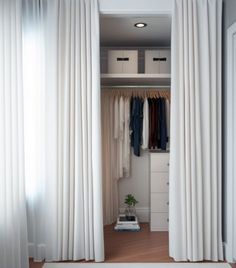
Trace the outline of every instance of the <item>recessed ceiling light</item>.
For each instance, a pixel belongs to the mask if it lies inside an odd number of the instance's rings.
[[[139,22],[134,25],[134,26],[138,28],[143,28],[147,26],[147,24],[142,22]]]

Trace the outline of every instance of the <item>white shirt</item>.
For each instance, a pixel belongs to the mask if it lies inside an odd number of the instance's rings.
[[[116,95],[114,102],[114,139],[118,139],[119,133],[119,107],[118,98]]]
[[[130,175],[130,131],[129,127],[130,123],[130,99],[128,98],[126,98],[124,102],[124,132],[123,151],[123,165],[124,177],[129,177]]]

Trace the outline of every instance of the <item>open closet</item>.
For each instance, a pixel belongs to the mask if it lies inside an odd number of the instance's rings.
[[[118,261],[119,259],[112,259],[113,254],[117,256],[119,250],[121,256],[120,260],[129,260],[123,258],[120,249],[124,247],[124,243],[135,241],[137,248],[145,235],[145,250],[154,246],[151,239],[157,243],[161,240],[166,252],[161,253],[168,256],[169,168],[170,130],[170,120],[171,90],[170,86],[171,74],[171,50],[170,46],[171,32],[171,16],[130,16],[100,16],[100,37],[101,95],[103,174],[103,206],[105,233],[106,259],[109,254],[110,260]],[[140,231],[132,227],[124,233],[123,226],[118,226],[118,230],[114,230],[119,215],[127,216],[127,207],[124,201],[129,193],[138,201],[132,214],[137,216],[140,227]],[[158,257],[148,256],[144,260],[158,261]],[[110,246],[112,239],[116,246],[112,251]]]

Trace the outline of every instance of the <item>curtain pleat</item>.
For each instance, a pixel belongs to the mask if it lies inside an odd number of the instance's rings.
[[[25,198],[25,182],[24,159],[24,130],[23,110],[24,104],[23,99],[22,76],[22,4],[20,0],[13,0],[5,1],[1,0],[0,3],[0,216],[0,253],[1,267],[10,267],[14,268],[29,267],[28,258],[27,235],[26,211]]]
[[[222,242],[222,232],[221,219],[222,215],[221,206],[221,118],[221,25],[222,1],[212,0],[199,0],[195,1],[175,0],[172,23],[172,89],[171,132],[170,177],[170,255],[177,261],[189,260],[193,261],[210,260],[215,261],[223,259]]]

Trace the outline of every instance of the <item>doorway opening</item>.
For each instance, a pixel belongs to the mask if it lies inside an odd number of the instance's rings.
[[[168,232],[169,178],[168,174],[169,164],[169,135],[170,103],[171,55],[171,16],[167,15],[119,15],[121,16],[103,15],[100,19],[100,46],[102,127],[103,177],[104,230],[105,250],[105,261],[110,262],[171,262],[168,251]],[[130,193],[138,202],[133,213],[137,217],[139,229],[125,226],[119,223],[117,228],[117,220],[120,215],[127,217],[127,205],[125,201]],[[134,115],[134,101],[142,105],[141,111],[138,117]],[[125,101],[129,97],[128,107],[125,111]],[[145,112],[145,99],[148,106]],[[138,123],[134,120],[139,120],[138,135],[137,128]],[[124,110],[122,105],[120,100],[124,101]]]

